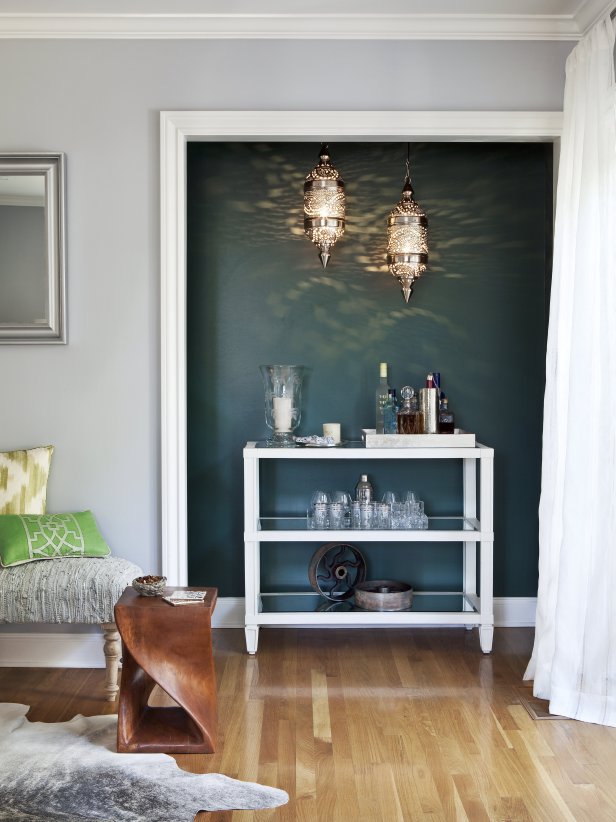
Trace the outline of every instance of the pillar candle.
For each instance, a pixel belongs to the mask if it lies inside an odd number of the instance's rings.
[[[287,432],[291,431],[292,417],[292,397],[273,397],[273,409],[274,429],[278,432]]]
[[[326,436],[332,437],[335,443],[340,443],[341,439],[341,427],[339,423],[323,423],[323,437],[328,437]]]

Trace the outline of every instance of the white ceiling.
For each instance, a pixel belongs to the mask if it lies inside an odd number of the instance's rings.
[[[364,39],[576,40],[602,16],[616,6],[616,0],[378,0],[262,0],[0,0],[0,38],[18,37],[241,38]]]

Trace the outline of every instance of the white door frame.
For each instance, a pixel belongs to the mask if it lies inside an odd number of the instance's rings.
[[[484,112],[462,111],[432,112],[386,111],[161,111],[161,506],[162,570],[171,585],[188,584],[187,541],[187,446],[186,391],[186,154],[188,141],[322,141],[469,141],[474,142],[553,141],[557,150],[562,127],[562,112]]]

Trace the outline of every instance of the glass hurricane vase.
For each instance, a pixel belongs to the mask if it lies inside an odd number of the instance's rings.
[[[293,433],[300,423],[301,417],[301,397],[304,367],[299,365],[261,365],[260,370],[264,385],[265,399],[265,420],[267,425],[272,431],[272,435],[267,441],[267,445],[271,447],[293,447],[295,443]]]

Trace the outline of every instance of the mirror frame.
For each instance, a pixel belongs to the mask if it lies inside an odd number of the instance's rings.
[[[66,227],[65,200],[65,154],[60,152],[45,152],[21,153],[0,153],[0,175],[26,176],[36,174],[43,175],[45,179],[45,215],[47,264],[46,269],[48,305],[47,323],[0,323],[0,344],[33,343],[66,343]]]

